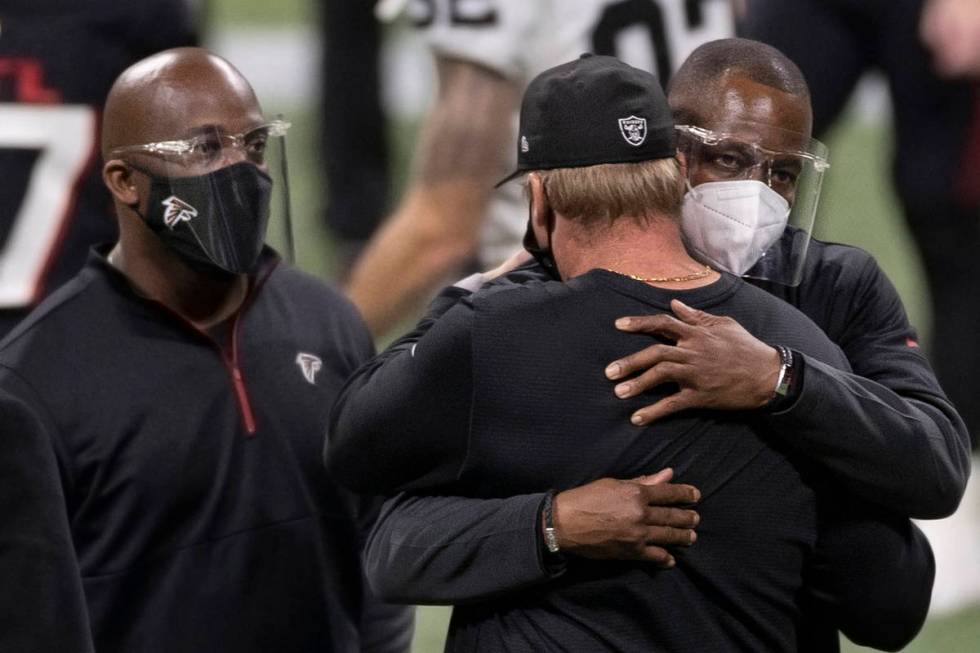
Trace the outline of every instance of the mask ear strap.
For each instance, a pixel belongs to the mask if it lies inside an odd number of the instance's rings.
[[[700,195],[691,184],[687,176],[684,177],[684,183],[688,193],[690,193],[695,200],[700,200]]]
[[[532,225],[531,208],[529,203],[528,214],[528,225],[523,240],[523,246],[525,250],[531,254],[542,267],[543,267],[557,280],[561,279],[558,269],[557,263],[554,258],[550,249],[550,245],[546,248],[541,246],[536,239]],[[553,227],[553,223],[549,230],[549,239]]]
[[[524,249],[534,257],[538,263],[557,279],[561,279],[558,273],[557,265],[549,249],[542,248],[537,242],[529,219],[523,242]]]

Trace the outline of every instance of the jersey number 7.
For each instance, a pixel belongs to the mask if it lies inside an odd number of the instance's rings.
[[[0,309],[21,308],[37,300],[42,288],[43,277],[59,243],[74,204],[76,188],[94,154],[96,127],[96,111],[85,105],[32,105],[0,103],[0,149],[34,150],[39,152],[19,207],[0,207],[5,213],[0,219],[11,220],[7,236],[0,252]]]

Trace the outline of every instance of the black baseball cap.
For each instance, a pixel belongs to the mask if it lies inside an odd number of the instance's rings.
[[[499,182],[498,186],[528,171],[669,158],[676,156],[676,140],[673,118],[662,88],[654,75],[626,64],[614,57],[583,53],[580,58],[542,72],[530,82],[523,96],[518,137],[518,165],[515,171]]]

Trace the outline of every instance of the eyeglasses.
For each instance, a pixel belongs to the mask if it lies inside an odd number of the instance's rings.
[[[223,160],[229,150],[242,150],[249,161],[261,166],[264,162],[266,148],[269,139],[284,136],[292,123],[280,120],[275,120],[238,134],[226,134],[214,129],[187,139],[163,141],[119,147],[112,150],[111,155],[131,153],[143,153],[162,157],[186,167],[205,167]]]
[[[720,133],[690,125],[679,125],[675,126],[680,136],[680,149],[690,157],[689,166],[705,173],[713,178],[723,180],[758,179],[785,196],[791,195],[795,190],[804,171],[809,167],[821,173],[830,167],[825,157],[805,151],[775,151],[728,134]]]

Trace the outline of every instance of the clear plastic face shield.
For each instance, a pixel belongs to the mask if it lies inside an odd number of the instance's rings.
[[[219,273],[238,274],[250,272],[257,260],[268,231],[272,230],[274,239],[284,243],[284,256],[292,261],[292,235],[285,144],[285,134],[291,124],[281,120],[274,120],[237,133],[227,133],[219,127],[207,126],[193,132],[188,138],[119,147],[110,153],[150,177],[149,196],[140,200],[138,210],[148,226],[192,267]]]
[[[799,285],[811,236],[824,174],[829,167],[827,149],[822,143],[803,134],[751,123],[732,123],[717,131],[689,125],[678,125],[678,148],[686,160],[688,189],[682,212],[682,229],[686,245],[693,256],[705,263],[737,275],[793,286]]]

